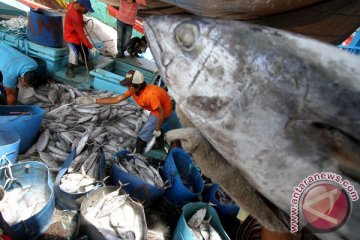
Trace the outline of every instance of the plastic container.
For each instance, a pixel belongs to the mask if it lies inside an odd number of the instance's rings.
[[[31,9],[29,16],[27,31],[27,38],[31,41],[40,45],[48,47],[59,48],[63,47],[63,33],[62,16],[53,13],[45,10],[39,9],[37,10]]]
[[[6,106],[0,105],[0,125],[1,127],[11,131],[16,131],[19,135],[21,140],[19,150],[19,154],[25,153],[32,145],[37,135],[43,118],[45,113],[43,109],[37,106],[28,105],[24,105]]]
[[[119,81],[123,80],[126,73],[130,70],[138,70],[143,73],[144,77],[144,81],[149,84],[152,84],[156,76],[153,72],[147,69],[139,67],[140,64],[136,65],[131,64],[123,61],[126,60],[113,60],[113,61],[98,65],[94,70],[90,71],[90,75],[94,77],[93,85],[94,89],[105,90],[112,91],[118,93],[122,93],[126,91],[127,87],[120,85]]]
[[[118,188],[114,186],[106,186],[97,189],[90,193],[83,201],[80,208],[79,231],[80,235],[86,234],[89,240],[107,240],[90,221],[88,221],[84,215],[86,209],[97,204],[101,199],[104,195],[108,194],[116,190]],[[147,228],[144,210],[142,206],[128,198],[127,200],[138,213],[138,217],[141,219],[143,227],[143,232],[139,239],[146,239],[147,232]]]
[[[9,162],[13,164],[17,162],[17,158],[20,144],[20,136],[15,131],[11,131],[2,129],[0,129],[0,166],[5,165]]]
[[[203,190],[204,186],[203,180],[200,173],[198,169],[193,163],[191,158],[188,153],[183,150],[179,148],[173,148],[170,153],[169,153],[164,165],[162,174],[164,175],[164,181],[168,180],[171,187],[166,189],[163,196],[165,200],[166,200],[175,206],[180,207],[197,197],[198,197]],[[187,182],[189,186],[185,186],[183,180]]]
[[[122,170],[116,163],[112,162],[111,167],[111,175],[114,183],[118,185],[120,180],[122,184],[128,184],[123,187],[124,191],[128,193],[131,197],[141,202],[144,202],[145,205],[150,205],[152,202],[163,194],[164,190],[163,188],[158,188],[148,183],[144,180],[136,176],[130,174]],[[114,156],[119,157],[124,157],[131,152],[125,150],[117,152]],[[133,158],[130,155],[129,158]]]
[[[76,152],[76,148],[74,148],[64,163],[59,171],[55,181],[55,191],[56,201],[59,206],[64,209],[72,210],[76,210],[80,208],[81,203],[88,193],[89,193],[94,190],[91,190],[86,192],[80,193],[70,193],[63,191],[60,187],[60,181],[63,176],[67,171],[72,162],[75,157]],[[96,180],[101,180],[105,178],[105,157],[102,148],[99,148],[100,153],[99,166],[99,174]]]
[[[23,162],[15,164],[11,166],[12,174],[16,180],[11,186],[11,188],[18,188],[22,186],[26,186],[30,185],[31,187],[30,191],[34,191],[34,195],[36,191],[40,191],[44,192],[47,199],[47,201],[45,205],[39,212],[28,219],[11,226],[11,230],[15,232],[19,239],[36,239],[40,234],[44,232],[51,223],[51,220],[55,210],[55,199],[53,185],[49,171],[47,166],[43,163],[34,161],[28,162]],[[4,185],[7,179],[4,173],[5,169],[0,169],[0,185]]]
[[[183,211],[180,217],[177,225],[174,232],[172,240],[194,240],[198,239],[192,231],[187,224],[187,222],[196,212],[198,210],[205,207],[207,208],[207,211],[205,219],[208,220],[211,216],[211,220],[210,222],[211,226],[215,229],[220,236],[222,240],[228,240],[230,239],[224,230],[222,226],[218,216],[214,208],[213,208],[209,205],[206,203],[200,202],[197,202],[193,203],[189,203],[187,204],[183,207]]]
[[[236,217],[240,209],[236,204],[229,204],[227,205],[221,204],[221,202],[217,199],[216,194],[219,190],[220,188],[219,184],[215,183],[210,186],[205,186],[205,188],[202,194],[204,203],[205,202],[210,202],[216,210],[218,213],[220,217]]]

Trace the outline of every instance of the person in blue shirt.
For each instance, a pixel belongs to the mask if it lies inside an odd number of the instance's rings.
[[[5,44],[0,44],[0,86],[0,92],[2,87],[4,92],[0,93],[6,95],[6,105],[15,105],[17,101],[18,87],[32,87],[37,86],[39,77],[38,79],[36,72],[38,65],[36,61],[30,57],[25,55],[19,51]]]

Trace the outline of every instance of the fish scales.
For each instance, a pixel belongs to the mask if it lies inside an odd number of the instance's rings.
[[[69,111],[69,108],[71,111],[71,107],[70,104],[64,104],[66,105],[62,105],[48,112],[47,115],[58,117],[61,115],[64,115],[61,113]]]
[[[123,135],[123,131],[122,131],[116,127],[114,126],[105,126],[104,128],[110,133],[114,134],[118,136],[122,136]]]
[[[97,122],[100,118],[98,114],[92,116],[94,117],[91,119],[91,122]]]
[[[74,130],[74,128],[70,129],[72,130],[69,129],[68,131],[64,131],[60,133],[61,137],[65,139],[67,142],[72,143],[74,142],[75,138],[80,137],[82,137],[84,133],[79,131]]]
[[[90,136],[91,139],[93,139],[100,135],[105,130],[104,127],[100,126],[97,126],[94,130]]]
[[[110,114],[108,118],[110,120],[115,119],[117,116],[118,111],[117,108],[111,108],[111,110]]]
[[[56,142],[55,145],[57,147],[65,152],[70,152],[71,150],[71,143],[66,142],[63,138],[59,137],[59,141]]]
[[[84,148],[93,130],[94,126],[92,123],[89,127],[87,132],[83,136],[79,142],[77,147],[76,148],[76,155],[80,154],[81,152]]]
[[[69,104],[71,104],[71,95],[67,92],[62,94],[61,93],[59,101],[62,103]]]
[[[69,153],[62,150],[54,146],[48,146],[48,149],[52,152],[59,155],[66,156],[66,158],[69,154]]]
[[[87,150],[85,150],[79,155],[74,158],[69,167],[68,170],[69,173],[75,172],[79,171],[81,167],[85,161],[90,155],[89,151]]]
[[[130,125],[127,121],[126,123],[122,122],[123,120],[123,119],[127,119],[125,118],[122,119],[120,119],[122,120],[115,123],[115,125],[118,129],[122,130],[120,129],[129,129],[131,126],[132,128],[131,123]]]
[[[46,103],[50,103],[52,102],[48,99],[49,98],[40,94],[38,94],[35,92],[34,91],[34,96],[39,100]]]
[[[94,141],[100,143],[98,144],[103,144],[107,139],[108,132],[106,132],[99,134],[95,139],[94,137]]]
[[[71,144],[73,144],[66,139],[65,139],[58,131],[56,135],[58,142],[64,147],[62,148],[68,149],[65,151],[70,151],[71,149]]]
[[[96,109],[90,108],[92,109],[84,108],[75,108],[75,110],[81,113],[86,113],[95,115],[93,114],[99,114],[101,111],[101,109]]]
[[[88,121],[92,119],[93,117],[93,115],[89,115],[85,116],[81,118],[77,121],[77,124],[80,124]]]
[[[37,144],[37,150],[38,152],[42,152],[46,147],[49,141],[50,136],[50,132],[49,129],[45,129],[41,134],[38,139]]]
[[[328,129],[341,134],[343,139],[360,139],[360,112],[356,110],[360,100],[360,59],[336,48],[308,38],[261,26],[232,21],[169,17],[150,17],[145,21],[144,27],[155,61],[168,88],[177,105],[211,145],[229,164],[237,169],[263,195],[283,211],[289,213],[292,194],[296,186],[310,174],[329,171],[341,174],[352,174],[339,168],[342,160],[334,151],[335,139]],[[352,158],[353,166],[358,165],[358,152],[348,149],[349,145],[359,149],[358,144],[350,141],[349,144],[343,144],[338,148]],[[355,210],[346,225],[351,226],[360,220],[360,207],[358,202],[353,203]],[[357,233],[345,227],[337,230],[339,235],[352,239]],[[353,182],[355,188],[359,189],[359,182]],[[360,176],[358,170],[354,177]]]
[[[50,168],[58,168],[59,166],[57,164],[56,160],[53,156],[48,153],[44,152],[39,152],[40,157],[41,161],[42,161]]]
[[[99,116],[100,120],[104,120],[108,118],[111,112],[111,108],[112,107],[108,106],[107,107],[102,113],[101,112]]]
[[[84,167],[84,171],[87,172],[88,172],[88,171],[97,160],[98,156],[98,152],[96,151],[95,151],[90,154],[90,155],[85,161],[82,166],[83,169]]]
[[[77,137],[77,139],[76,137],[72,143],[71,148],[72,151],[75,147],[77,147],[82,137]]]
[[[58,101],[58,93],[56,89],[53,89],[49,91],[48,94],[48,98],[51,103],[54,104]]]

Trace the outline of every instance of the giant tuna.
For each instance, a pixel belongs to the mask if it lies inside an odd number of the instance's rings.
[[[217,156],[224,169],[234,169],[233,174],[226,176],[220,167],[214,171],[212,164],[215,160],[201,159],[194,157],[206,174],[220,183],[241,205],[246,196],[235,196],[237,187],[231,184],[241,175],[255,189],[286,214],[290,213],[294,188],[310,175],[322,172],[333,172],[342,177],[342,181],[336,183],[341,189],[341,184],[346,178],[353,185],[353,191],[347,193],[352,204],[350,216],[344,226],[331,233],[318,235],[324,239],[356,239],[360,234],[360,207],[358,199],[360,169],[360,58],[329,45],[301,36],[270,28],[238,22],[199,18],[160,16],[147,18],[144,24],[146,36],[157,66],[179,108],[195,128],[195,132],[187,131],[188,139],[179,133],[177,137],[188,141],[191,149],[197,148],[196,140],[206,139],[208,152],[197,154],[202,157]],[[274,230],[282,230],[279,226],[263,220],[262,223]],[[256,216],[260,210],[248,205],[247,209]],[[300,218],[300,225],[304,226],[307,222]],[[327,214],[331,209],[325,208],[322,213]],[[196,131],[201,135],[198,139],[194,135]]]

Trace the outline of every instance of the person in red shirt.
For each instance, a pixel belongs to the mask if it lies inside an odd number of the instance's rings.
[[[117,50],[118,52],[116,56],[117,58],[121,58],[124,57],[124,53],[126,50],[128,45],[131,38],[133,26],[135,23],[135,21],[138,9],[139,6],[142,5],[146,6],[148,1],[144,0],[120,0],[119,5],[119,10],[116,17],[117,19]]]
[[[64,30],[64,39],[68,44],[69,49],[68,66],[66,73],[67,77],[72,78],[75,76],[74,71],[75,66],[78,65],[79,58],[81,55],[82,60],[85,61],[89,70],[93,68],[91,61],[89,61],[89,48],[92,51],[96,51],[96,50],[87,38],[84,31],[84,25],[83,14],[86,14],[88,12],[95,12],[92,8],[89,0],[78,0],[75,2],[71,2],[68,7],[65,17]]]
[[[134,101],[142,108],[149,111],[151,113],[147,121],[143,127],[138,133],[138,136],[136,141],[135,152],[142,153],[148,142],[155,136],[159,147],[163,147],[163,138],[161,130],[162,129],[169,131],[176,128],[180,128],[181,126],[180,122],[176,122],[177,118],[175,113],[172,108],[172,103],[169,95],[164,89],[158,86],[145,83],[143,74],[139,71],[135,70],[130,70],[126,75],[124,80],[120,82],[121,85],[129,87],[127,91],[119,96],[97,99],[89,97],[80,97],[75,100],[76,104],[82,105],[99,104],[116,104],[133,96]]]

